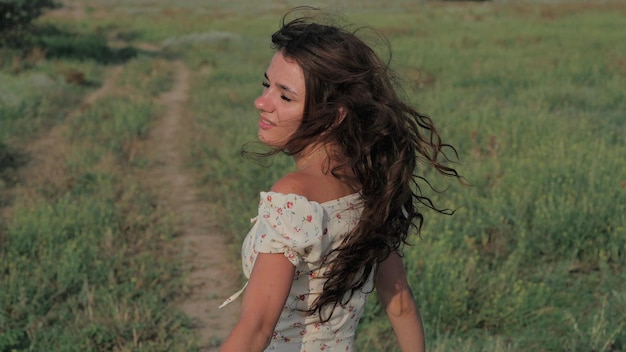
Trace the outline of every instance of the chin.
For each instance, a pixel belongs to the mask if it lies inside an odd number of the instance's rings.
[[[263,144],[270,147],[280,147],[281,144],[277,141],[272,140],[271,138],[267,138],[260,133],[257,135],[259,141]]]

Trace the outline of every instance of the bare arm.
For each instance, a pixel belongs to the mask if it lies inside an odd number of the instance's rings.
[[[243,299],[240,319],[220,348],[220,352],[237,352],[262,351],[269,345],[275,327],[285,303],[292,284],[295,268],[282,253],[278,254],[270,254],[260,253],[256,259]]]
[[[380,301],[384,308],[392,326],[402,352],[421,352],[425,351],[425,346],[424,333],[421,318],[411,291],[406,278],[406,273],[400,256],[396,253],[392,253],[387,259],[380,264],[377,275],[376,282],[376,287]]]

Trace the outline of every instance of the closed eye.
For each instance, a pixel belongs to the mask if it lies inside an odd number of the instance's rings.
[[[285,95],[281,95],[281,99],[287,102],[291,102],[293,100]],[[263,87],[268,88],[270,87],[270,85],[267,81],[263,81],[262,84]]]

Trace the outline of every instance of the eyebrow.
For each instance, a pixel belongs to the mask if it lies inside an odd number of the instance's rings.
[[[281,89],[289,92],[294,95],[298,96],[298,94],[296,91],[289,87],[278,83],[276,85]],[[269,77],[268,79],[267,73],[264,73],[264,77],[269,81]]]

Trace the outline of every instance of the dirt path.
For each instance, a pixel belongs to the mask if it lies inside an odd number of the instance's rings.
[[[188,144],[192,139],[194,125],[185,109],[188,99],[188,91],[190,87],[190,72],[183,62],[175,61],[175,82],[172,89],[159,97],[158,102],[165,107],[164,114],[152,131],[146,149],[151,152],[155,165],[149,172],[148,182],[152,183],[171,211],[183,218],[179,230],[190,272],[187,282],[189,293],[180,304],[180,308],[194,320],[198,329],[204,351],[215,351],[236,321],[239,303],[235,302],[222,309],[217,309],[223,300],[239,289],[235,285],[239,272],[237,263],[233,263],[228,252],[228,245],[225,235],[219,233],[211,216],[211,204],[199,198],[194,176],[185,165],[189,149]]]
[[[157,122],[143,148],[152,162],[144,180],[147,186],[152,186],[160,200],[176,218],[180,218],[177,231],[189,273],[185,287],[181,289],[180,309],[193,319],[202,345],[201,351],[215,351],[235,323],[240,303],[234,302],[222,309],[217,309],[223,300],[239,289],[236,285],[240,267],[233,262],[228,250],[226,236],[218,232],[211,216],[211,204],[198,198],[194,175],[185,165],[189,142],[193,133],[193,126],[185,109],[190,83],[190,73],[185,64],[177,60],[174,64],[176,74],[174,86],[170,91],[158,97],[156,103],[163,105],[164,113]],[[86,97],[80,107],[68,115],[65,121],[51,129],[44,135],[28,144],[26,150],[31,159],[26,167],[20,171],[21,184],[15,191],[23,197],[34,199],[41,187],[63,188],[68,181],[65,163],[59,163],[72,151],[66,139],[70,121],[87,107],[103,97],[115,93],[116,84],[124,66],[116,66],[111,68],[103,85]],[[3,208],[3,216],[9,216],[10,208]]]
[[[223,300],[238,290],[239,264],[233,262],[228,247],[226,236],[218,231],[212,216],[212,204],[199,198],[194,175],[186,165],[190,142],[194,132],[194,125],[186,109],[190,84],[190,72],[182,61],[174,61],[175,81],[171,90],[158,97],[156,103],[163,106],[163,114],[157,122],[143,146],[152,166],[146,171],[144,180],[147,186],[152,186],[160,200],[176,218],[180,218],[177,231],[189,274],[185,286],[181,290],[180,309],[193,319],[202,345],[201,351],[215,351],[234,325],[240,308],[240,300],[233,302],[224,308],[218,309]],[[114,94],[118,79],[123,70],[123,66],[116,66],[111,68],[103,85],[88,96],[77,110],[69,115],[65,121],[28,146],[27,152],[33,159],[23,171],[23,181],[20,192],[28,192],[51,183],[53,187],[62,187],[67,180],[64,163],[56,162],[71,151],[66,139],[67,123],[85,108],[108,94]],[[93,9],[88,13],[82,1],[64,1],[64,7],[48,12],[46,16],[75,20],[96,16]],[[150,44],[146,49],[153,51],[161,49]]]

